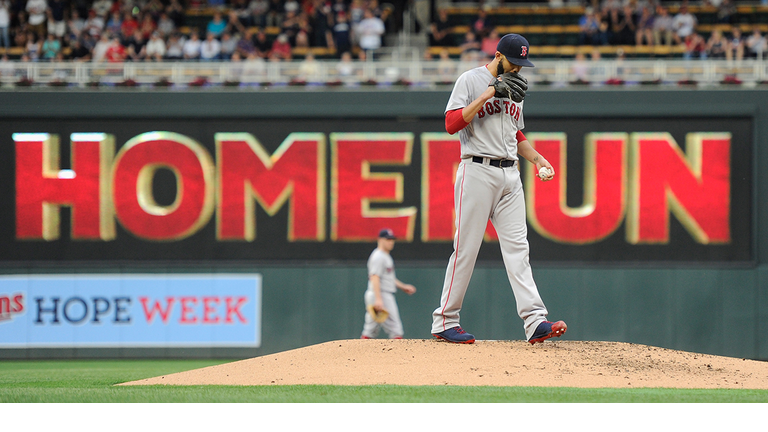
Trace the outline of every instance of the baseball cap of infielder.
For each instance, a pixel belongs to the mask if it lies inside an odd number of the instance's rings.
[[[379,238],[393,239],[397,239],[396,238],[392,229],[388,228],[383,228],[379,233]]]
[[[518,34],[507,34],[500,39],[497,45],[497,51],[504,55],[510,63],[521,66],[530,67],[535,67],[533,63],[528,60],[529,48],[529,43],[524,37]]]

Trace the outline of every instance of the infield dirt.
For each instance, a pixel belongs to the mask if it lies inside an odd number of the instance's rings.
[[[372,385],[376,384],[413,385],[580,387],[634,388],[639,387],[768,389],[768,362],[693,353],[630,343],[551,340],[532,346],[524,341],[479,341],[471,345],[459,345],[433,340],[341,340],[200,369],[125,383],[120,385],[284,385]]]

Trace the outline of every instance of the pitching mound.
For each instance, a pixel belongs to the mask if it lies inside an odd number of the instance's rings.
[[[459,345],[433,340],[341,340],[230,363],[121,384],[128,385],[303,385],[316,384],[339,385],[370,385],[377,384],[410,385],[610,387],[723,388],[768,389],[768,363],[758,361],[692,353],[629,343],[570,341],[555,340],[532,346],[524,341],[478,341],[472,345]]]

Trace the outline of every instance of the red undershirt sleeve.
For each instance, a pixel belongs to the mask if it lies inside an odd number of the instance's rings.
[[[445,117],[445,125],[446,131],[450,134],[454,134],[466,127],[469,123],[464,121],[462,112],[463,108],[447,111]]]
[[[521,142],[526,140],[526,138],[524,134],[520,131],[518,130],[516,134],[517,142]]]

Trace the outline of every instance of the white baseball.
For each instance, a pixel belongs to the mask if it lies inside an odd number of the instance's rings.
[[[546,167],[541,167],[538,173],[539,178],[543,178],[547,177],[552,174],[551,173],[550,170]]]

